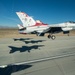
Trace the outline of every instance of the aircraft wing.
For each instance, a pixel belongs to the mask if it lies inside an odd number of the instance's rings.
[[[47,25],[50,27],[66,27],[65,24],[50,24],[52,25]]]
[[[72,25],[70,25],[66,23],[62,23],[58,24],[48,25],[49,27],[48,31],[49,30],[48,32],[51,33],[57,33],[61,32],[61,31],[65,34],[69,33],[70,30],[74,30],[73,29]]]

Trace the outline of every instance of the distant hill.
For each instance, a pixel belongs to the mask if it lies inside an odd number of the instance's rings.
[[[0,26],[0,29],[18,29],[18,27],[14,27],[4,26]]]

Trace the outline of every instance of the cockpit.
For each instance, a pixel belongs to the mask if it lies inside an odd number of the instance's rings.
[[[68,23],[75,23],[74,21],[67,21],[69,22],[65,22]]]

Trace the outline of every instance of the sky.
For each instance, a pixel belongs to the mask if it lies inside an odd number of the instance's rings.
[[[16,12],[21,11],[26,13],[30,16],[32,16],[35,20],[39,20],[43,22],[43,23],[52,24],[60,23],[68,21],[75,21],[75,0],[0,0],[0,26],[5,26],[9,27],[7,26],[12,27],[17,27],[17,24],[22,24],[17,15],[16,16]]]

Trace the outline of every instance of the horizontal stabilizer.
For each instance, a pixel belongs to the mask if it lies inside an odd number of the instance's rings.
[[[22,25],[18,24],[18,27],[19,29],[23,29],[24,27]]]

